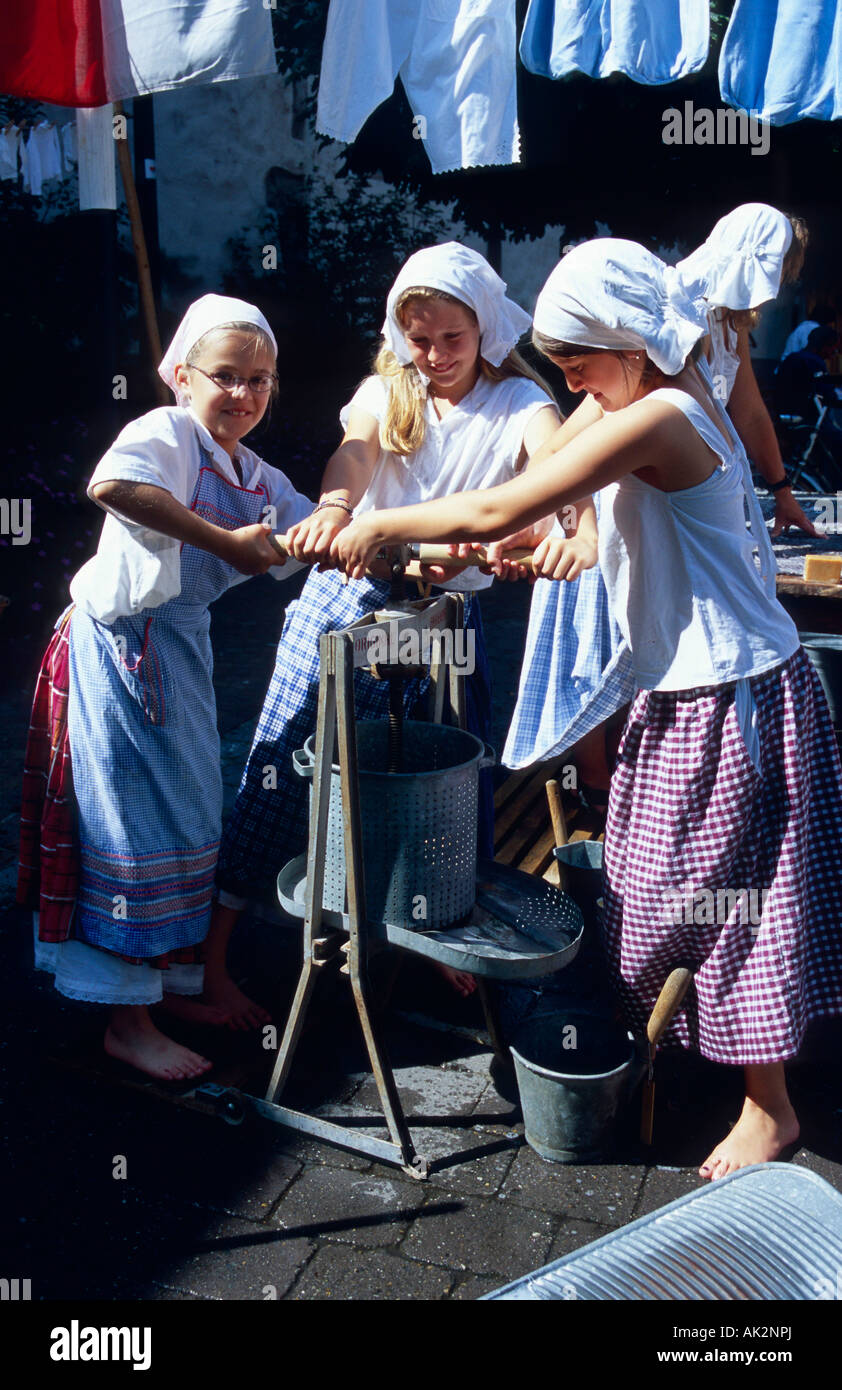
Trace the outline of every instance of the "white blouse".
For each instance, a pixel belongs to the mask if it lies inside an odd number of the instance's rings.
[[[545,392],[529,378],[511,377],[495,384],[482,375],[469,393],[440,420],[429,398],[426,403],[426,433],[420,449],[408,457],[381,449],[368,487],[355,508],[355,516],[369,510],[406,506],[459,492],[495,486],[515,476],[527,425],[539,409],[555,408]],[[385,417],[389,386],[379,375],[367,378],[339,415],[344,430],[352,408],[363,410],[381,423]],[[494,579],[472,568],[442,587],[463,593],[489,587]]]
[[[725,405],[730,398],[740,364],[738,350],[738,334],[728,321],[728,309],[716,309],[708,313],[708,332],[710,337],[711,353],[707,363],[713,382],[714,399]]]
[[[682,690],[739,681],[772,669],[788,659],[800,645],[796,628],[775,597],[774,561],[760,510],[749,503],[752,530],[746,530],[746,470],[744,450],[732,426],[730,447],[694,397],[676,388],[654,390],[646,399],[665,401],[681,410],[721,462],[699,485],[666,493],[631,473],[602,490],[599,526],[599,559],[612,611],[630,647],[637,687],[654,690]]]
[[[96,484],[116,479],[151,484],[165,490],[189,508],[202,462],[199,443],[212,458],[215,468],[235,486],[251,490],[262,484],[275,514],[268,517],[280,533],[312,512],[313,502],[295,490],[286,476],[240,443],[235,453],[243,474],[241,485],[230,458],[188,407],[167,407],[154,410],[127,425],[96,467],[88,486],[88,497]],[[104,623],[160,605],[178,596],[181,590],[181,542],[131,520],[111,507],[107,507],[97,553],[77,572],[69,587],[76,606]],[[304,566],[289,559],[285,565],[270,569],[274,577],[283,580]],[[242,574],[234,582],[248,578]]]

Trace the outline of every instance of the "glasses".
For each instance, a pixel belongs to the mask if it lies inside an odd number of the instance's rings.
[[[210,373],[199,367],[191,364],[189,369],[198,371],[220,389],[229,392],[242,385],[246,386],[254,393],[260,395],[268,393],[279,378],[276,373],[261,372],[247,379],[227,371],[221,371]]]

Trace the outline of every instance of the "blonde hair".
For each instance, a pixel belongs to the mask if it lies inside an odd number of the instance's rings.
[[[385,450],[405,457],[414,453],[422,446],[426,432],[426,417],[425,410],[428,392],[414,363],[402,364],[385,344],[380,349],[373,364],[374,370],[388,386],[388,398],[386,412],[380,427],[380,445]],[[522,377],[532,380],[546,393],[550,401],[556,403],[549,386],[514,348],[497,368],[479,356],[479,371],[486,379],[495,384],[511,377]],[[401,294],[395,308],[395,316],[402,327],[404,314],[412,301],[442,301],[462,308],[475,324],[478,319],[473,310],[457,298],[444,291],[427,287],[410,287]]]

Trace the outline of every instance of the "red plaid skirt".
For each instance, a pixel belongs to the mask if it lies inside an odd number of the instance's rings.
[[[663,983],[676,964],[688,964],[695,972],[694,986],[663,1041],[694,1048],[713,1061],[736,1064],[767,1063],[795,1056],[812,1019],[842,1012],[842,768],[825,698],[810,660],[801,648],[781,668],[749,681],[756,707],[759,769],[750,756],[737,719],[733,685],[677,692],[639,692],[631,708],[612,779],[604,855],[605,938],[611,970],[633,1028],[642,1031]]]
[[[79,879],[79,850],[75,819],[71,758],[67,724],[67,706],[69,691],[69,628],[73,610],[72,606],[62,614],[44,656],[37,679],[25,755],[21,818],[21,832],[16,904],[39,912],[39,940],[54,943],[73,937],[72,923]],[[120,957],[130,962],[166,969],[170,964],[202,963],[202,945],[175,950],[153,958]]]
[[[71,935],[71,924],[78,883],[78,844],[74,826],[70,756],[67,727],[68,669],[68,636],[72,608],[61,616],[41,664],[35,692],[25,754],[21,818],[21,835],[16,902],[39,912],[39,938],[50,943],[64,941]]]

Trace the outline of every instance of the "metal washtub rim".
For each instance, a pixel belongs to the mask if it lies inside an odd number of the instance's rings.
[[[463,762],[452,764],[442,769],[429,768],[416,772],[390,772],[386,770],[358,768],[358,776],[369,778],[383,778],[393,782],[397,779],[410,779],[417,781],[459,773],[471,768],[488,754],[489,748],[478,736],[454,726],[432,724],[424,721],[407,721],[403,725],[404,731],[420,726],[425,729],[444,729],[449,734],[455,734],[473,741],[479,750],[474,756]],[[315,733],[304,741],[303,749],[311,759],[311,769],[315,763]],[[370,720],[358,722],[357,729],[370,725],[388,727],[387,721]],[[339,763],[332,762],[330,768],[331,774],[338,776],[340,772]]]

